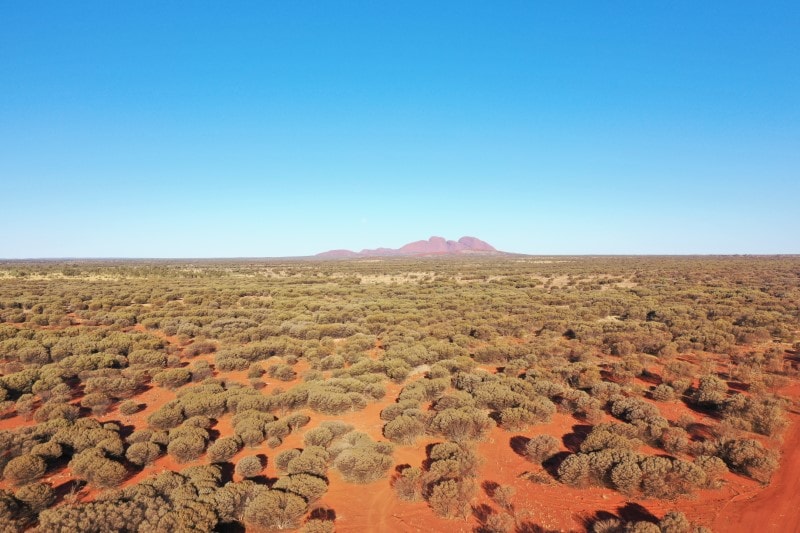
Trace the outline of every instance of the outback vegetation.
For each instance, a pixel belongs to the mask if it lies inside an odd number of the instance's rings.
[[[669,532],[708,531],[722,524],[745,530],[765,513],[797,512],[771,481],[797,462],[797,379],[800,343],[800,257],[570,258],[472,257],[330,261],[248,261],[4,262],[0,272],[0,531],[121,531],[301,530],[310,532],[421,529],[508,532],[563,530]]]

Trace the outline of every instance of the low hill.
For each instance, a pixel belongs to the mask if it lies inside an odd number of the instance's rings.
[[[438,236],[433,236],[426,240],[421,240],[409,243],[397,249],[386,248],[366,249],[359,252],[341,249],[326,251],[315,256],[322,258],[347,258],[370,257],[403,256],[461,255],[466,254],[497,255],[503,254],[488,243],[477,238],[468,236],[461,237],[458,241],[448,240]]]

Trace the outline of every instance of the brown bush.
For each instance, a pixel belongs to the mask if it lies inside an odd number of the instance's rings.
[[[323,478],[309,474],[301,473],[282,476],[275,484],[272,488],[284,490],[291,492],[300,496],[308,503],[313,503],[323,496],[327,490],[327,481]]]
[[[38,512],[50,506],[55,500],[55,492],[49,484],[38,482],[25,485],[16,491],[15,497],[29,506],[34,512]]]
[[[203,438],[196,435],[188,435],[176,438],[169,443],[167,447],[168,454],[174,457],[179,463],[187,462],[198,458],[204,453],[206,442]]]
[[[466,516],[468,503],[475,489],[471,489],[469,483],[452,479],[447,479],[434,484],[428,498],[428,502],[431,508],[438,516],[449,519],[462,518]]]
[[[384,436],[393,442],[405,445],[412,445],[418,437],[424,434],[425,430],[425,426],[416,418],[410,416],[402,415],[392,419],[384,425],[383,432]]]
[[[115,461],[106,458],[101,451],[95,448],[90,448],[74,456],[68,465],[73,474],[78,478],[85,480],[89,483],[103,488],[116,486],[125,478],[127,473],[123,465]]]
[[[251,478],[257,476],[263,471],[264,465],[261,458],[255,454],[241,458],[237,463],[235,469],[236,473],[243,478]]]
[[[153,376],[153,381],[160,386],[171,389],[175,389],[189,382],[191,378],[191,372],[183,368],[175,368],[162,371]]]
[[[126,458],[132,463],[137,465],[144,466],[151,464],[161,453],[161,447],[154,443],[145,441],[143,442],[133,442],[128,448],[125,453]]]
[[[140,408],[138,403],[133,400],[126,400],[119,405],[119,411],[124,415],[129,416],[134,414],[139,411]]]
[[[293,460],[300,456],[301,451],[296,449],[290,449],[280,452],[275,458],[275,465],[278,470],[284,472],[288,471],[288,467],[292,460]]]
[[[40,457],[36,455],[26,454],[12,459],[7,463],[3,471],[3,477],[12,484],[19,485],[30,483],[44,475],[47,468],[46,462]]]
[[[244,514],[244,522],[253,526],[268,529],[288,529],[297,527],[299,520],[307,510],[307,504],[303,498],[293,493],[280,490],[270,490],[260,493],[250,501]]]
[[[217,463],[229,461],[239,450],[240,446],[236,438],[232,437],[222,437],[213,442],[207,449],[207,453],[209,460],[213,463]]]
[[[527,459],[535,463],[541,463],[557,452],[559,448],[559,442],[556,438],[546,434],[541,434],[532,438],[526,443],[524,452]]]
[[[422,480],[423,474],[422,470],[416,467],[409,467],[402,470],[393,481],[393,487],[399,498],[406,501],[417,501],[421,499],[422,495]]]

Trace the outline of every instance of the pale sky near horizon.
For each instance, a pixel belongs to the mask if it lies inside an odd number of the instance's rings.
[[[395,247],[436,234],[452,240],[470,234],[506,251],[536,254],[800,253],[800,5],[795,2],[469,2],[36,2],[8,0],[0,6],[0,258],[61,257],[245,257],[309,255],[334,248]]]

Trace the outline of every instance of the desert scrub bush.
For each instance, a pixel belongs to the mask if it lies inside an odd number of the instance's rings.
[[[335,530],[335,525],[333,520],[318,518],[311,518],[306,521],[302,528],[302,533],[333,533]]]
[[[466,516],[467,505],[474,492],[471,482],[466,482],[461,480],[449,479],[444,479],[434,484],[431,488],[427,501],[431,508],[438,516],[450,519],[461,518]]]
[[[499,415],[500,421],[499,426],[507,431],[515,431],[523,429],[536,422],[537,420],[536,416],[528,410],[520,407],[508,407],[501,410]]]
[[[334,440],[334,434],[328,428],[322,427],[316,427],[305,433],[303,441],[306,446],[318,446],[326,448]]]
[[[412,400],[405,400],[397,403],[391,404],[386,407],[381,411],[380,416],[381,419],[388,422],[393,420],[397,417],[404,414],[407,410],[415,410],[419,408],[419,402]]]
[[[127,460],[136,465],[143,466],[151,464],[161,453],[161,447],[154,443],[147,441],[141,442],[133,442],[128,448],[125,453]]]
[[[296,458],[301,454],[301,450],[295,449],[289,449],[282,451],[275,456],[275,464],[277,469],[282,472],[287,472],[289,463]]]
[[[695,458],[694,462],[698,467],[702,469],[706,476],[705,487],[714,489],[719,488],[724,484],[724,477],[728,472],[728,468],[723,460],[714,456],[701,455]]]
[[[725,401],[727,396],[728,387],[726,382],[715,375],[710,374],[701,377],[699,381],[699,385],[692,397],[692,401],[699,406],[713,408],[720,408]]]
[[[353,402],[350,396],[346,393],[323,389],[315,389],[308,391],[308,406],[318,412],[331,415],[341,414],[354,408]]]
[[[327,450],[318,446],[307,446],[298,454],[287,462],[285,470],[290,474],[305,473],[320,476],[325,476],[327,472],[328,464],[330,460],[330,455]]]
[[[202,437],[198,435],[186,435],[171,439],[167,447],[167,453],[181,463],[187,462],[199,458],[204,452],[206,444],[206,440]]]
[[[191,378],[191,372],[183,368],[174,368],[159,372],[153,376],[153,381],[158,385],[170,389],[175,389],[189,382]]]
[[[392,485],[397,495],[401,500],[408,501],[419,501],[422,497],[422,493],[423,471],[417,467],[407,467],[400,471],[393,480]]]
[[[95,448],[90,448],[75,455],[68,465],[74,476],[98,487],[105,488],[116,486],[126,477],[127,473],[125,467],[121,464],[105,457],[102,451]]]
[[[263,471],[264,465],[260,456],[255,455],[252,455],[241,458],[237,463],[235,469],[236,474],[237,474],[243,478],[251,478],[260,474]]]
[[[347,482],[363,484],[372,482],[384,476],[392,465],[392,447],[387,443],[375,443],[364,433],[349,433],[343,439],[341,448],[337,451],[334,464]]]
[[[219,463],[228,461],[240,450],[240,444],[238,439],[234,437],[221,437],[214,441],[207,449],[207,456],[212,463]]]
[[[608,449],[613,449],[632,450],[641,445],[640,441],[634,437],[636,429],[629,425],[617,424],[599,424],[594,426],[580,446],[580,451],[586,453]]]
[[[167,364],[167,357],[164,353],[152,350],[135,350],[127,355],[127,359],[130,366],[139,366],[147,368],[164,368]]]
[[[80,401],[80,405],[85,408],[91,409],[94,416],[101,416],[106,413],[113,402],[113,400],[103,393],[99,392],[86,394]]]
[[[659,440],[663,449],[669,453],[674,454],[680,453],[684,451],[688,448],[690,441],[690,435],[683,429],[679,427],[670,427],[664,429]]]
[[[119,409],[120,413],[124,415],[129,416],[134,414],[140,410],[140,406],[136,401],[132,400],[125,400],[119,405]]]
[[[299,473],[295,474],[291,474],[281,477],[273,486],[273,488],[287,491],[301,496],[304,500],[310,504],[316,501],[324,495],[327,490],[328,484],[326,480],[322,477],[304,473]]]
[[[213,353],[216,349],[216,346],[213,342],[204,340],[197,340],[184,349],[184,354],[190,357],[194,357],[198,355]]]
[[[560,446],[559,440],[550,435],[542,434],[532,438],[525,444],[524,453],[525,457],[530,461],[536,463],[541,463],[545,461],[556,453]]]
[[[557,473],[559,481],[570,486],[581,488],[586,487],[590,485],[590,469],[589,456],[579,453],[567,456],[558,467]]]
[[[413,416],[400,415],[385,424],[383,430],[384,436],[393,442],[405,445],[411,445],[415,442],[417,438],[424,434],[425,430],[425,425]]]
[[[285,418],[285,423],[289,426],[292,431],[305,427],[309,423],[311,419],[309,416],[304,413],[293,413]]]
[[[480,440],[496,425],[493,420],[477,409],[462,408],[460,409],[444,409],[431,418],[428,427],[428,431],[440,434],[450,440],[461,442],[468,440]]]
[[[472,478],[476,477],[479,464],[479,459],[474,450],[462,443],[450,442],[434,444],[429,450],[429,463],[425,478],[428,482],[446,478]]]
[[[660,413],[657,407],[638,398],[619,396],[611,399],[611,414],[616,417],[627,422],[656,418],[661,418]]]
[[[244,515],[244,522],[257,528],[272,529],[290,529],[298,527],[300,518],[306,513],[307,503],[303,498],[294,493],[281,490],[269,490],[258,493],[247,505]]]
[[[657,401],[662,402],[670,402],[674,400],[676,395],[675,390],[671,386],[662,383],[655,387],[652,392],[652,398]]]
[[[759,441],[752,439],[732,439],[723,443],[720,447],[718,455],[731,469],[745,474],[763,483],[767,483],[778,466],[778,453],[767,449]]]
[[[15,485],[23,485],[34,481],[44,475],[47,469],[47,465],[44,459],[37,455],[27,454],[12,458],[5,466],[3,473],[4,479]]]
[[[33,418],[36,422],[41,423],[58,419],[62,419],[70,421],[74,421],[78,419],[80,414],[80,408],[65,402],[48,402],[40,407],[35,413]]]
[[[25,485],[17,490],[14,495],[16,499],[26,504],[32,511],[37,513],[47,508],[55,501],[56,497],[54,489],[47,483],[38,482]]]
[[[752,431],[769,436],[774,436],[782,432],[788,424],[785,414],[786,401],[774,395],[760,395],[746,396],[742,394],[735,394],[725,400],[723,408],[723,415],[726,420],[738,420],[743,429]]]
[[[30,508],[18,499],[9,490],[0,489],[0,526],[6,531],[23,531],[31,524],[33,517]]]
[[[279,380],[288,382],[294,380],[297,376],[296,372],[292,368],[291,366],[284,364],[277,364],[275,365],[270,365],[266,370],[267,374],[271,377]]]

